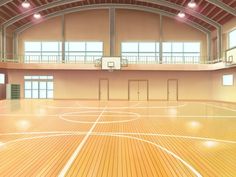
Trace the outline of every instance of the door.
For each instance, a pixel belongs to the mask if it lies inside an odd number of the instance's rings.
[[[129,100],[136,101],[140,100],[139,99],[139,92],[138,94],[139,90],[138,86],[139,88],[138,83],[139,85],[138,81],[129,81]]]
[[[143,101],[147,101],[148,99],[148,82],[146,81],[139,81],[139,88],[138,86],[139,90],[139,93],[138,91],[139,95],[138,97],[139,99],[137,100]]]
[[[177,101],[178,99],[178,80],[174,79],[170,79],[169,81],[168,79],[168,84],[167,88],[168,86],[167,93],[169,102],[170,101]]]
[[[99,82],[99,100],[109,100],[109,80],[107,79],[100,79]]]
[[[146,80],[130,80],[129,83],[129,100],[134,101],[144,101],[148,100],[148,81]]]

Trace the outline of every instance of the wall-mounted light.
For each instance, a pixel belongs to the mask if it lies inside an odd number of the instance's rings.
[[[192,0],[188,3],[188,7],[193,8],[195,8],[197,5],[195,1],[193,0]]]
[[[183,12],[179,12],[178,15],[178,17],[183,18],[185,17],[185,13]]]
[[[36,13],[32,16],[36,19],[40,19],[41,18],[41,14],[40,13]]]
[[[30,7],[31,6],[29,2],[26,0],[23,2],[22,2],[21,6],[26,9]]]

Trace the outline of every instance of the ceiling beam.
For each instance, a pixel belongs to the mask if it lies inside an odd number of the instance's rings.
[[[195,11],[177,4],[164,0],[137,0],[141,2],[146,2],[159,5],[164,6],[180,11],[182,11],[203,21],[217,28],[221,27],[221,25],[215,21]],[[43,5],[27,11],[14,17],[2,24],[2,26],[7,27],[13,24],[18,21],[23,19],[38,12],[49,9],[55,7],[68,4],[75,2],[81,1],[83,0],[57,0]]]
[[[0,0],[0,7],[12,1],[13,0]]]
[[[220,27],[221,27],[221,25],[215,21],[200,13],[199,13],[196,11],[186,7],[173,3],[169,1],[163,0],[137,0],[141,2],[146,2],[159,5],[164,6],[184,12],[190,15],[200,19],[203,21],[204,21],[209,24],[217,28]]]
[[[226,4],[219,0],[205,0],[212,4],[218,7],[231,14],[235,16],[236,16],[236,9]]]
[[[64,10],[58,12],[52,13],[48,15],[43,18],[45,20],[49,19],[66,14],[83,11],[89,10],[100,9],[107,9],[111,8],[122,9],[134,10],[143,11],[151,13],[158,14],[172,18],[175,18],[176,20],[176,14],[168,12],[155,8],[142,6],[138,5],[127,4],[123,4],[117,3],[119,4],[113,4],[110,3],[106,4],[99,4],[87,5],[76,7],[68,8]],[[183,19],[185,20],[179,20],[203,32],[207,34],[211,33],[210,32],[209,30],[200,25],[199,24],[187,19]],[[35,23],[32,23],[30,22],[16,29],[15,32],[16,33],[18,34],[31,27],[35,25]]]

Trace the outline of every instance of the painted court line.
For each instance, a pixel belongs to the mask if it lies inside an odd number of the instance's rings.
[[[69,160],[66,165],[61,172],[60,171],[59,177],[64,177],[74,161],[78,155],[80,151],[85,143],[88,137],[88,136],[92,135],[99,136],[105,136],[118,137],[132,139],[140,141],[146,143],[150,144],[163,151],[172,156],[176,159],[180,161],[182,163],[188,168],[198,177],[202,177],[202,175],[197,171],[187,162],[177,155],[171,151],[160,145],[158,145],[158,144],[144,139],[131,136],[123,135],[119,135],[107,133],[102,134],[92,133],[92,131],[90,135],[86,134],[86,136],[73,154]],[[65,134],[58,134],[42,136],[33,137],[27,138],[23,138],[19,140],[15,140],[11,141],[12,142],[16,142],[24,140],[29,140],[43,138],[53,137],[70,136],[75,134],[71,134],[67,133]],[[84,133],[79,133],[76,135],[81,135]],[[11,142],[10,141],[6,143],[5,144],[10,143]],[[100,117],[102,114],[102,113],[98,116]],[[4,146],[4,142],[3,145]],[[99,118],[98,119],[99,121]]]
[[[93,125],[89,131],[83,139],[79,145],[70,158],[67,162],[65,166],[64,166],[62,170],[58,176],[59,177],[64,177],[69,169],[73,163],[74,161],[77,157],[84,145],[94,129],[96,125],[102,116],[103,112],[104,113],[106,109],[106,107],[105,107],[98,117],[96,121]]]
[[[130,119],[120,120],[106,121],[101,121],[96,123],[98,124],[102,124],[119,123],[124,123],[134,121],[141,118],[140,114],[133,112],[114,111],[106,111],[106,113],[114,113],[111,115],[105,115],[103,116],[121,117],[119,116],[126,117],[133,117]],[[72,112],[64,113],[60,115],[59,114],[59,119],[60,119],[67,122],[74,123],[86,124],[90,124],[94,123],[94,121],[76,120],[72,120],[65,117],[68,117],[73,116],[82,117],[95,116],[95,114],[91,115],[83,114],[86,113],[96,113],[99,111],[83,111],[79,112]],[[125,115],[118,115],[120,114],[127,114]]]
[[[205,103],[205,105],[206,105],[217,108],[227,110],[234,112],[236,112],[236,109],[232,109],[227,107],[215,105],[213,104]]]
[[[218,139],[207,137],[199,137],[193,136],[179,135],[167,134],[149,133],[141,133],[123,132],[92,132],[91,135],[99,136],[118,135],[123,135],[148,136],[155,136],[162,137],[177,138],[186,139],[197,140],[210,141],[214,141],[222,143],[236,144],[236,141],[230,140],[226,140]],[[51,132],[28,132],[10,133],[0,133],[0,136],[20,135],[35,135],[50,134],[48,135],[33,137],[20,138],[6,142],[5,142],[6,144],[10,143],[19,142],[21,141],[33,139],[38,137],[42,138],[47,137],[65,135],[83,135],[87,134],[87,132],[69,131],[55,131]]]
[[[132,106],[118,107],[107,107],[107,109],[133,109],[131,108],[140,109],[148,109],[146,108],[155,109],[162,109],[177,108],[184,107],[188,104],[186,103],[184,104],[183,104],[175,106],[134,106],[136,107]],[[58,106],[46,106],[47,108],[58,109],[63,109],[61,108],[68,109],[103,109],[100,107],[88,107],[90,106],[86,107],[74,107]]]

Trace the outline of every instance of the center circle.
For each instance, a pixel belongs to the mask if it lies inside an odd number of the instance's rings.
[[[78,112],[70,112],[59,115],[59,118],[64,121],[75,123],[93,124],[95,123],[97,124],[101,124],[118,123],[123,123],[132,121],[136,120],[140,118],[140,115],[137,113],[132,112],[116,111],[105,111],[102,115],[102,116],[113,117],[128,117],[125,119],[120,120],[102,121],[97,121],[98,117],[100,116],[102,112],[100,111],[82,111]],[[86,119],[91,119],[89,118],[94,117],[95,120],[90,121],[86,120],[77,120],[78,117],[86,117]],[[77,119],[72,119],[68,117],[70,117],[75,118]],[[130,116],[130,120],[129,118]],[[110,114],[107,114],[108,113]]]

